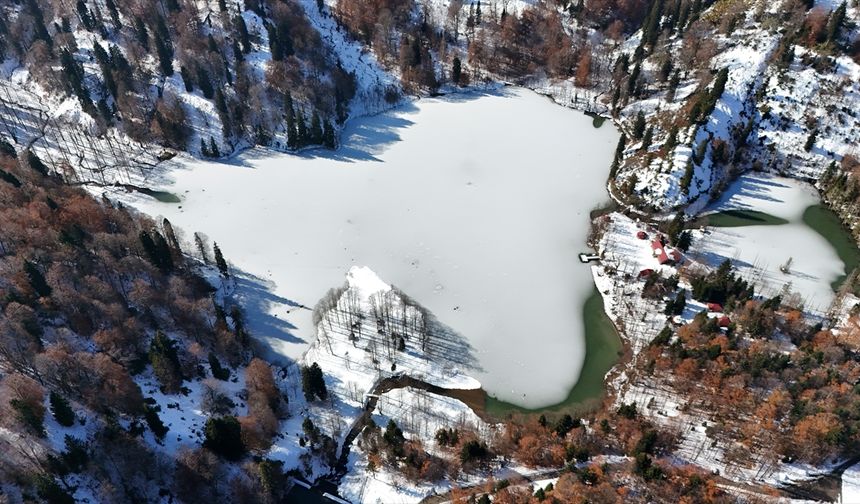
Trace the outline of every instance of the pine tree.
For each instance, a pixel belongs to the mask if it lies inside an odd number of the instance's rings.
[[[335,149],[336,145],[335,133],[331,122],[327,120],[324,125],[323,134],[323,145],[330,149]]]
[[[178,392],[183,380],[176,342],[167,337],[161,331],[157,331],[150,345],[149,354],[149,359],[155,375],[161,384],[163,389],[170,393]]]
[[[174,50],[168,28],[163,17],[158,15],[154,40],[159,61],[159,67],[165,76],[172,76],[174,72],[173,69],[173,62]]]
[[[53,41],[49,34],[44,21],[44,15],[36,0],[25,0],[25,5],[32,19],[33,34],[36,39],[42,40],[47,44],[49,48],[53,48]]]
[[[643,111],[640,110],[637,115],[634,123],[633,128],[632,134],[633,138],[637,140],[642,139],[643,135],[645,131],[646,123],[645,117]]]
[[[248,54],[252,48],[250,40],[250,36],[244,19],[240,14],[234,18],[234,24],[238,33],[238,38],[241,43],[242,47],[242,51],[244,54]]]
[[[207,144],[203,138],[201,138],[200,141],[200,151],[202,156],[207,157],[212,157],[209,148]]]
[[[653,137],[653,125],[648,127],[643,137],[642,143],[640,149],[642,151],[647,151],[652,143]]]
[[[205,98],[210,99],[214,98],[214,89],[208,72],[204,69],[202,65],[197,66],[197,83],[201,90],[201,91]]]
[[[93,21],[89,11],[84,0],[78,0],[76,7],[79,17],[84,27],[88,31],[93,31]]]
[[[317,363],[313,362],[310,367],[302,367],[301,371],[302,377],[302,389],[305,396],[308,401],[313,401],[316,397],[320,400],[325,400],[328,396],[327,390],[323,376],[323,372]]]
[[[193,81],[192,81],[190,73],[184,65],[180,67],[180,74],[182,78],[186,91],[187,92],[193,92],[194,88]]]
[[[220,272],[224,277],[229,277],[229,272],[227,263],[223,256],[221,251],[216,242],[213,244],[213,248],[216,265]]]
[[[811,151],[814,145],[817,138],[818,133],[818,129],[816,128],[812,130],[807,139],[804,146],[804,149],[807,153]]]
[[[173,271],[174,267],[173,257],[169,246],[163,235],[156,230],[153,230],[152,235],[152,240],[155,246],[157,257],[158,255],[158,265],[161,270],[166,273]]]
[[[214,139],[210,134],[210,145],[209,149],[211,156],[216,158],[221,157],[221,153],[217,143],[216,143]]]
[[[41,160],[33,150],[27,150],[27,163],[29,167],[44,176],[47,176],[49,173],[49,169]]]
[[[452,82],[458,86],[460,81],[461,75],[461,60],[455,56],[453,60],[452,71]]]
[[[688,160],[684,173],[680,181],[680,188],[683,194],[686,195],[689,193],[689,188],[691,184],[694,173],[694,165],[692,160]]]
[[[666,141],[664,145],[664,149],[667,154],[671,153],[677,145],[678,141],[678,127],[673,125],[670,130]]]
[[[827,27],[827,41],[831,44],[837,44],[846,16],[846,11],[847,7],[845,2],[842,2],[831,15]]]
[[[24,261],[24,271],[28,279],[30,285],[39,297],[50,297],[52,293],[52,288],[48,284],[43,274],[35,264],[29,261]]]
[[[223,367],[220,362],[215,353],[209,352],[208,356],[208,360],[213,377],[219,380],[224,381],[228,380],[230,376],[230,370]]]
[[[146,25],[143,20],[139,17],[135,17],[135,35],[138,42],[144,49],[144,50],[148,52],[150,48],[149,45],[149,36],[148,31]]]
[[[305,147],[308,143],[308,133],[303,112],[299,111],[296,118],[297,126],[297,143],[299,147]]]
[[[71,427],[74,423],[75,419],[75,415],[67,400],[56,392],[52,391],[49,397],[51,411],[54,417],[59,424],[66,427]]]
[[[144,419],[152,432],[158,440],[163,440],[164,437],[169,430],[164,424],[157,413],[160,411],[160,406],[151,406],[147,404],[144,407]]]
[[[205,439],[203,445],[206,448],[228,460],[235,461],[241,459],[246,449],[242,441],[241,430],[241,425],[235,417],[231,416],[217,418],[209,418],[204,427]]]
[[[615,179],[618,169],[623,158],[625,148],[627,139],[626,134],[622,133],[617,145],[611,167],[609,178],[611,179]]]
[[[319,114],[316,112],[314,112],[311,122],[311,126],[309,134],[310,136],[310,144],[321,144],[323,139],[323,133],[321,120]]]

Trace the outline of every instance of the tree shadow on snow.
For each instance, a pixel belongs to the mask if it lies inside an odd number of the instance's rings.
[[[239,270],[234,270],[233,277],[236,287],[231,298],[241,307],[245,315],[245,324],[252,337],[276,339],[293,344],[302,344],[307,342],[296,335],[297,327],[288,321],[272,314],[272,309],[279,305],[289,306],[288,313],[297,310],[305,309],[300,303],[274,294],[275,285],[272,281],[263,279],[249,273]]]
[[[442,322],[433,314],[428,312],[427,328],[429,335],[425,352],[431,359],[438,358],[443,364],[468,370],[481,372],[483,370],[474,352],[474,348],[464,336]]]

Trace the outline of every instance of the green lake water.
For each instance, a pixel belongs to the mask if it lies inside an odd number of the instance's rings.
[[[836,214],[822,205],[815,205],[807,208],[803,215],[803,222],[827,240],[845,265],[846,274],[841,276],[831,284],[834,290],[838,289],[850,273],[860,266],[860,250],[850,234]]]
[[[828,241],[844,264],[846,273],[835,280],[830,284],[834,291],[838,290],[849,274],[855,270],[860,264],[860,250],[850,234],[836,214],[822,204],[807,207],[802,216],[802,222]],[[780,225],[789,223],[787,220],[764,213],[752,210],[730,210],[705,216],[702,224],[715,227],[735,227],[765,225]]]
[[[563,412],[582,413],[596,406],[603,398],[605,391],[604,379],[606,374],[618,360],[622,352],[622,342],[613,324],[604,311],[603,299],[596,288],[586,301],[584,308],[585,339],[586,355],[578,380],[565,400],[555,405],[533,409],[528,409],[487,396],[486,405],[486,413],[497,418],[513,413]]]

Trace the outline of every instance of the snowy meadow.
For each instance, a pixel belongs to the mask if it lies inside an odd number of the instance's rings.
[[[592,119],[526,90],[507,89],[496,92],[419,100],[387,113],[349,123],[338,151],[307,151],[298,156],[254,149],[224,163],[181,158],[149,180],[149,187],[179,195],[180,203],[165,203],[142,195],[122,197],[147,215],[167,217],[191,241],[193,231],[203,232],[217,242],[237,274],[236,296],[247,310],[249,328],[275,355],[295,360],[315,337],[310,310],[329,288],[342,285],[351,266],[365,266],[430,310],[440,322],[467,340],[473,351],[475,367],[465,371],[479,379],[489,394],[526,407],[539,407],[563,400],[577,380],[585,353],[582,307],[593,290],[590,269],[577,261],[577,253],[584,250],[591,209],[608,199],[604,183],[618,134],[612,127],[593,128]]]

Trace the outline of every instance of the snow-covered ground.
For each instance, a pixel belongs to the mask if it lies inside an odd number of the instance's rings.
[[[806,311],[820,314],[826,312],[834,299],[831,283],[846,273],[844,264],[828,241],[802,221],[802,215],[808,207],[819,203],[815,189],[808,184],[792,179],[764,174],[748,174],[739,178],[713,207],[713,211],[736,210],[754,210],[787,220],[789,224],[734,227],[728,228],[711,228],[695,240],[689,255],[713,267],[730,258],[740,274],[746,278],[755,281],[758,294],[768,297],[778,294],[785,288],[800,295]],[[784,273],[779,269],[790,257],[792,261],[788,273]]]
[[[473,430],[489,437],[493,428],[476,416],[469,407],[457,400],[410,388],[392,390],[381,396],[373,419],[376,424],[384,429],[390,419],[395,421],[408,439],[420,439],[424,449],[431,453],[441,452],[434,439],[436,431],[443,428]],[[416,502],[429,495],[449,492],[453,487],[449,480],[421,483],[411,481],[390,471],[370,471],[367,467],[367,458],[360,449],[350,457],[348,474],[343,478],[338,489],[340,494],[352,502],[390,504]],[[461,485],[472,483],[475,477],[464,476],[464,480],[457,483]]]
[[[166,204],[142,197],[124,197],[144,213],[166,216],[187,234],[201,230],[216,240],[238,275],[238,297],[248,312],[250,329],[277,353],[294,359],[303,353],[313,336],[309,310],[329,287],[338,286],[350,265],[366,265],[416,300],[471,343],[481,369],[473,373],[492,395],[533,408],[562,400],[577,379],[584,354],[582,307],[591,290],[590,271],[577,262],[589,226],[588,211],[605,199],[606,169],[618,136],[612,128],[593,129],[591,119],[525,90],[507,89],[498,92],[422,100],[389,113],[357,121],[348,126],[343,147],[335,152],[313,151],[300,158],[256,149],[223,164],[184,159],[148,183],[181,196],[181,204]]]

